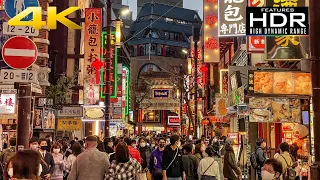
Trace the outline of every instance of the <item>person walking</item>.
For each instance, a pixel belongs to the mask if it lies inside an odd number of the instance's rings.
[[[220,151],[220,144],[217,140],[214,144],[213,142],[212,148],[213,146],[213,156],[214,160],[218,163],[219,167],[220,176],[220,180],[224,180],[223,169],[223,162],[222,164],[223,159],[221,157],[219,149]],[[218,178],[217,180],[219,180]]]
[[[51,153],[47,151],[47,143],[46,139],[42,138],[39,141],[40,148],[39,151],[42,158],[41,161],[42,170],[41,177],[42,179],[49,180],[51,177],[54,171],[55,167],[55,163],[53,157]]]
[[[219,165],[217,161],[213,158],[214,154],[214,150],[213,147],[209,146],[210,147],[207,147],[205,151],[208,156],[202,159],[200,162],[198,169],[198,175],[200,180],[220,180],[220,176]]]
[[[148,169],[150,161],[151,151],[152,153],[151,147],[147,145],[147,140],[144,138],[140,138],[139,141],[139,152],[142,160],[141,164],[143,169],[146,171],[148,171]]]
[[[162,180],[163,176],[162,175],[162,161],[163,153],[166,142],[164,138],[159,138],[158,141],[158,147],[151,153],[150,160],[149,168],[150,172],[151,173],[154,180]]]
[[[239,168],[237,167],[235,158],[235,154],[232,146],[234,141],[228,138],[227,138],[225,142],[225,149],[226,151],[224,157],[224,164],[223,171],[224,177],[228,179],[229,180],[235,180],[242,179],[241,176],[241,172]]]
[[[129,155],[130,153],[131,157],[135,159],[141,164],[141,160],[142,162],[141,158],[140,153],[137,149],[132,146],[133,142],[132,144],[132,139],[127,137],[127,138],[124,139],[124,141],[127,145],[129,150]]]
[[[17,151],[15,155],[13,156],[8,165],[8,173],[10,177],[11,180],[36,180],[40,179],[40,175],[42,171],[42,166],[40,165],[41,159],[41,158],[40,154],[36,151],[28,149],[25,150]]]
[[[53,144],[53,145],[51,150],[52,154],[55,164],[55,168],[51,178],[51,180],[63,180],[63,177],[65,169],[65,163],[63,155],[60,153],[61,149],[60,144],[58,143]]]
[[[196,157],[198,161],[198,164],[202,158],[204,158],[205,151],[206,147],[205,149],[205,144],[199,143],[195,145],[195,152],[194,152]]]
[[[70,173],[67,180],[104,180],[110,166],[109,158],[107,154],[103,152],[100,152],[97,148],[97,143],[98,145],[97,138],[94,136],[88,136],[85,142],[86,150],[82,153],[78,155],[73,165]]]
[[[166,146],[165,150],[163,152],[162,164],[162,168],[163,180],[186,180],[186,178],[185,173],[183,168],[182,153],[180,149],[178,148],[181,146],[180,137],[177,135],[172,135],[170,138],[170,145]]]
[[[261,172],[261,168],[262,168],[266,159],[266,156],[264,150],[262,150],[266,147],[266,143],[263,138],[258,138],[256,142],[256,148],[255,153],[257,164],[258,165],[256,171],[258,178],[258,180],[262,180]]]
[[[64,179],[68,179],[67,178],[72,168],[77,156],[82,152],[82,145],[81,147],[80,143],[74,143],[72,147],[72,154],[69,155],[67,159],[66,166],[66,172],[64,176]]]
[[[183,167],[184,170],[186,175],[186,180],[197,180],[198,178],[197,170],[198,168],[199,163],[197,158],[192,153],[192,148],[193,150],[192,144],[187,144],[183,146],[184,152],[185,155],[182,155]]]
[[[135,179],[138,173],[142,171],[142,168],[140,164],[135,159],[130,157],[128,146],[124,142],[120,142],[116,147],[115,152],[115,158],[116,160],[111,163],[109,170],[106,177],[107,180],[131,180]]]

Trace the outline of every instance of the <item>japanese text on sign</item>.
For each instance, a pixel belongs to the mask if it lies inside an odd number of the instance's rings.
[[[84,104],[96,104],[99,99],[99,80],[100,78],[99,73],[103,64],[100,60],[101,53],[101,8],[86,8],[85,11],[86,16],[85,23],[85,59],[84,64],[85,68],[84,79]]]
[[[246,17],[245,13],[246,5],[246,1],[244,0],[220,0],[219,7],[219,11],[223,13],[224,14],[219,17],[219,36],[245,36],[246,34]]]

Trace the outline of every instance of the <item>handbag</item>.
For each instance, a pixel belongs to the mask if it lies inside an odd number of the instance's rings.
[[[204,172],[201,177],[201,180],[217,180],[215,176],[208,176],[204,174],[208,171],[208,170],[214,163],[215,162],[213,159],[213,161],[210,165]]]

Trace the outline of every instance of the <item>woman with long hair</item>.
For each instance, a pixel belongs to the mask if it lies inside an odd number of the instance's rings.
[[[8,166],[8,173],[10,177],[11,180],[41,180],[40,175],[42,171],[42,168],[40,164],[41,160],[41,156],[39,152],[32,150],[27,150],[17,151],[15,155],[12,157]]]
[[[142,171],[142,168],[140,164],[134,159],[130,157],[128,147],[124,142],[121,142],[116,146],[115,151],[115,161],[112,162],[109,169],[109,173],[107,175],[106,179],[111,180],[130,180],[135,179],[138,173]]]

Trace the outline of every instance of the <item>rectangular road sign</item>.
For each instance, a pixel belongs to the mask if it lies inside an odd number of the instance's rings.
[[[35,30],[32,26],[11,26],[7,24],[9,23],[5,22],[4,22],[2,26],[3,34],[10,35],[14,35],[31,36],[38,36],[39,34],[39,30]]]
[[[4,69],[3,68],[0,72],[0,81],[3,82],[18,82],[29,83],[34,82],[35,84],[38,80],[37,73],[36,71],[22,70]]]

